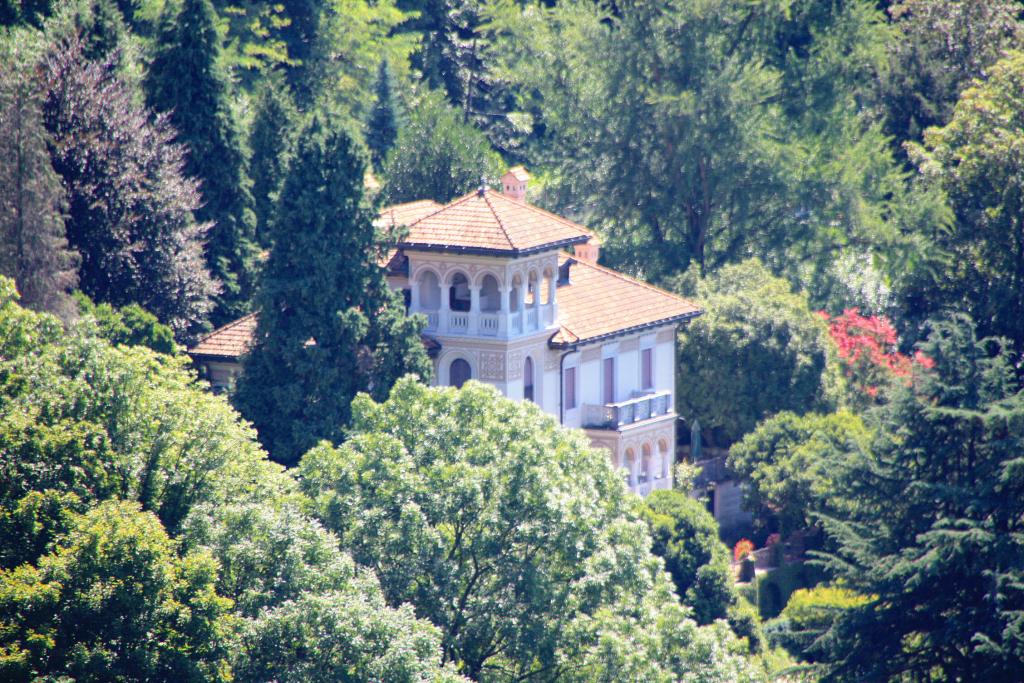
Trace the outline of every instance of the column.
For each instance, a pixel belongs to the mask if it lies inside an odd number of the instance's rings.
[[[481,312],[480,295],[480,287],[475,285],[470,285],[471,303],[469,315],[469,323],[467,332],[472,335],[477,335],[479,332],[479,317]]]

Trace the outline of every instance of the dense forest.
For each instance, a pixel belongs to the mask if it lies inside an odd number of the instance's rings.
[[[1021,681],[1024,643],[1024,1],[995,0],[0,0],[0,679],[12,681],[892,681],[901,683]],[[423,199],[447,203],[520,163],[531,170],[530,202],[592,228],[602,239],[601,263],[696,301],[705,312],[678,332],[676,411],[691,427],[689,453],[713,449],[743,488],[746,527],[721,529],[695,492],[701,470],[680,462],[673,489],[635,497],[601,451],[529,402],[513,402],[483,383],[432,389],[421,316],[409,316],[379,263],[401,236],[375,222],[382,206]],[[227,395],[214,395],[184,350],[206,332],[254,312],[260,316],[241,379]],[[799,544],[801,585],[772,609],[744,575],[757,545],[782,557]]]

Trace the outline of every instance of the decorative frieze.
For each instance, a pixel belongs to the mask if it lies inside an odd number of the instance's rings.
[[[504,381],[506,377],[505,360],[505,354],[502,352],[480,351],[480,379],[487,380]]]

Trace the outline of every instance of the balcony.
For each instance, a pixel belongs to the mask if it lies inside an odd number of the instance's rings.
[[[531,307],[510,313],[489,311],[417,310],[414,306],[409,312],[423,314],[428,319],[424,332],[440,335],[475,336],[497,338],[508,338],[549,329],[555,324],[555,307],[549,304],[543,304],[538,307]]]
[[[672,412],[671,391],[662,391],[645,394],[623,401],[604,405],[584,404],[583,421],[583,426],[588,428],[617,429],[652,418],[666,415]]]

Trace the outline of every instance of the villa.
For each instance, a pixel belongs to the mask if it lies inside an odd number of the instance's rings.
[[[434,364],[433,384],[459,386],[470,379],[492,384],[509,398],[533,401],[568,427],[583,428],[595,446],[607,449],[614,464],[626,470],[630,487],[643,496],[655,489],[671,488],[675,446],[675,341],[678,327],[703,312],[695,303],[598,265],[600,245],[594,234],[584,227],[525,202],[529,176],[521,166],[503,175],[501,192],[485,187],[444,205],[425,200],[388,207],[379,216],[382,226],[406,226],[406,235],[384,263],[391,287],[404,293],[409,313],[426,317],[424,340]],[[250,315],[207,334],[188,352],[214,387],[227,387],[236,374],[255,329],[255,315]]]

